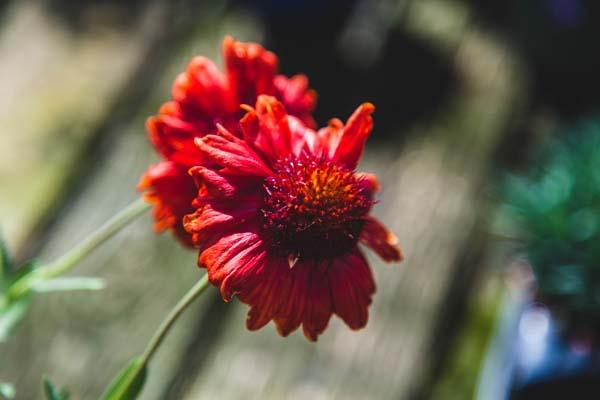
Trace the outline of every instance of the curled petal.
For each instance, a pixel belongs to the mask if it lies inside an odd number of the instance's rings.
[[[371,271],[366,261],[360,252],[357,251],[346,256],[333,260],[328,271],[328,276],[331,287],[333,306],[335,313],[342,318],[347,325],[352,329],[360,329],[366,325],[368,318],[368,307],[371,303],[373,295],[375,291],[375,285]]]
[[[257,187],[261,184],[260,178],[254,179],[250,177],[237,175],[230,173],[225,169],[221,169],[217,171],[201,166],[197,166],[190,169],[189,173],[195,179],[197,187],[205,187],[207,196],[212,199],[217,199],[228,200],[241,195],[251,189]]]
[[[205,247],[209,240],[215,237],[227,234],[237,227],[244,225],[257,217],[261,199],[259,196],[254,195],[240,198],[234,203],[214,201],[207,201],[203,204],[192,214],[186,215],[183,219],[183,224],[187,232],[191,233],[194,241],[201,249]]]
[[[373,217],[366,216],[359,240],[372,249],[384,260],[388,262],[398,262],[402,261],[403,257],[402,253],[398,245],[398,238],[379,221]]]
[[[196,139],[195,142],[197,146],[204,155],[208,159],[217,164],[228,169],[232,173],[240,175],[270,176],[272,173],[262,160],[245,142],[234,137],[230,134],[225,133],[224,128],[219,132],[225,136],[209,135],[201,139]]]
[[[254,285],[263,274],[267,257],[265,246],[262,240],[255,232],[242,232],[223,237],[212,246],[200,253],[198,264],[206,268],[211,283],[220,288],[222,296],[225,301],[230,301],[232,297],[245,288]]]
[[[333,161],[337,161],[342,163],[351,170],[355,168],[362,154],[366,140],[372,131],[373,121],[371,115],[374,110],[374,106],[370,103],[365,103],[360,106],[357,109],[348,120],[344,127],[336,149],[333,155]]]

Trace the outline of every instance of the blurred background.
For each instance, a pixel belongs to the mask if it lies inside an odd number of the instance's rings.
[[[345,119],[365,100],[376,104],[375,130],[359,169],[377,173],[384,187],[375,212],[398,236],[407,259],[401,265],[385,265],[370,255],[378,287],[367,328],[353,333],[336,318],[316,344],[307,343],[299,332],[283,340],[271,325],[251,334],[244,327],[246,307],[236,302],[225,305],[213,289],[181,319],[155,358],[142,399],[596,399],[599,392],[600,226],[600,155],[588,150],[600,148],[600,50],[600,3],[593,0],[289,0],[194,1],[190,0],[5,0],[0,3],[0,228],[17,261],[35,257],[48,262],[63,253],[138,196],[134,185],[149,163],[159,160],[147,140],[143,122],[170,96],[170,84],[191,57],[200,53],[220,62],[219,48],[224,34],[259,43],[278,54],[284,74],[306,73],[319,96],[316,118],[321,126],[333,115]],[[13,383],[18,399],[42,399],[41,379],[44,374],[70,390],[73,399],[96,399],[119,369],[141,351],[168,310],[199,277],[195,253],[181,248],[169,235],[154,235],[149,215],[129,226],[76,268],[75,274],[102,277],[108,285],[103,291],[42,294],[33,299],[32,308],[8,340],[0,344],[0,381]]]

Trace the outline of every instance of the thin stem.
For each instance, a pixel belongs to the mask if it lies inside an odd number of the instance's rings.
[[[150,208],[150,204],[146,203],[142,199],[138,199],[114,216],[77,246],[55,261],[37,268],[33,272],[26,275],[12,285],[7,294],[8,299],[17,299],[31,290],[34,285],[42,280],[49,279],[61,275],[68,271],[81,261],[97,247],[110,238],[124,227],[137,218]]]
[[[184,311],[198,298],[209,285],[208,274],[198,281],[179,301],[163,321],[151,339],[141,356],[134,358],[132,363],[124,370],[126,373],[126,379],[120,383],[122,375],[115,379],[109,388],[102,397],[102,399],[119,400],[127,398],[127,394],[132,391],[135,385],[139,384],[139,377],[144,371],[151,359],[171,328]],[[114,385],[117,385],[116,390]]]
[[[140,368],[144,367],[150,360],[166,336],[166,335],[182,313],[198,298],[209,285],[208,274],[205,274],[203,278],[198,281],[179,301],[163,321],[148,344],[144,352],[141,357],[141,361]]]

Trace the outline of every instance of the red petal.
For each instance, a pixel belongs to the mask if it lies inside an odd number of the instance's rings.
[[[347,122],[344,128],[338,145],[333,156],[333,161],[338,161],[342,163],[346,166],[351,169],[355,168],[362,154],[366,140],[371,132],[373,124],[371,115],[374,110],[374,106],[370,103],[364,103],[354,112]]]
[[[351,329],[360,329],[366,325],[368,318],[368,307],[371,303],[373,295],[375,291],[375,284],[369,267],[364,257],[359,251],[334,260],[329,268],[328,272],[331,289],[334,310],[337,315],[340,316]]]
[[[333,307],[330,290],[330,283],[324,270],[324,268],[320,268],[319,265],[313,265],[308,284],[308,291],[306,297],[306,302],[304,310],[303,325],[303,331],[306,338],[312,341],[316,341],[319,334],[321,334],[326,328],[333,312]]]
[[[390,231],[379,221],[371,216],[366,216],[359,240],[372,249],[384,260],[389,262],[394,261],[398,262],[402,261],[403,257],[401,250],[397,245],[398,241],[397,237]]]
[[[197,120],[203,118],[212,119],[217,116],[225,115],[228,113],[226,101],[227,99],[225,78],[212,61],[204,57],[197,56],[193,58],[188,65],[186,72],[179,75],[173,84],[172,93],[173,99],[178,102],[183,104],[184,107],[190,110]]]
[[[201,166],[197,166],[190,169],[189,174],[195,179],[197,186],[206,188],[207,193],[209,198],[226,200],[240,195],[249,190],[255,189],[257,185],[261,185],[261,179],[252,179],[249,177],[236,175],[229,173],[224,169],[217,171]]]
[[[312,117],[312,113],[315,107],[317,95],[315,91],[309,88],[308,80],[305,75],[296,75],[290,78],[283,75],[278,75],[275,79],[274,83],[277,89],[277,96],[282,102],[290,114],[298,117],[307,126],[311,128],[315,128],[315,122]]]
[[[159,231],[166,229],[171,229],[184,245],[192,246],[191,237],[183,228],[182,220],[185,215],[194,211],[191,204],[198,190],[192,179],[186,172],[186,168],[170,161],[166,161],[149,167],[138,183],[138,190],[143,191],[145,200],[154,204],[153,214],[155,221],[155,229]]]
[[[329,121],[328,126],[320,129],[315,133],[311,135],[306,135],[306,142],[312,154],[318,157],[325,156],[332,159],[342,134],[344,125],[339,119],[335,118]]]
[[[225,37],[223,44],[223,52],[227,77],[230,89],[234,95],[233,102],[236,106],[240,104],[253,104],[259,94],[274,94],[275,88],[273,81],[278,67],[278,60],[276,56],[259,45],[254,43],[243,43],[235,40],[230,37]]]
[[[246,324],[249,330],[256,330],[262,327],[275,317],[286,298],[291,282],[289,278],[289,269],[287,261],[283,258],[272,257],[267,262],[264,268],[263,275],[255,287],[247,291],[240,291],[239,295],[239,299],[243,302],[250,305],[250,309],[248,313]]]
[[[201,155],[194,143],[194,138],[204,136],[194,125],[175,116],[169,115],[162,114],[147,119],[146,127],[149,134],[150,140],[156,149],[167,159],[189,166],[196,165],[202,161]],[[172,103],[166,103],[167,106]]]
[[[258,196],[254,195],[238,199],[234,202],[213,201],[207,201],[202,205],[192,214],[186,215],[183,219],[183,223],[186,230],[194,236],[194,240],[196,244],[202,246],[205,242],[205,237],[213,236],[221,236],[229,232],[233,229],[247,223],[258,216],[258,210],[262,199]]]
[[[380,191],[380,185],[378,180],[375,174],[361,172],[363,173],[357,173],[356,175],[364,189],[364,191],[370,199],[373,199],[376,193]]]
[[[252,287],[261,276],[264,268],[267,255],[263,241],[255,232],[242,232],[223,237],[212,246],[202,252],[199,257],[199,265],[206,267],[210,282],[221,289],[222,298],[226,301],[230,301],[233,296],[239,292],[245,290],[247,286]]]
[[[256,109],[250,109],[249,111],[240,122],[245,139],[251,146],[273,162],[286,157],[290,155],[292,151],[291,141],[292,137],[287,113],[283,105],[273,97],[270,96],[260,95],[256,103]]]
[[[232,173],[242,175],[268,176],[273,174],[258,155],[243,141],[236,138],[229,134],[226,137],[214,135],[209,135],[201,139],[196,139],[195,143],[202,153],[211,161],[226,168]],[[226,133],[223,128],[220,131],[221,135]]]
[[[289,289],[284,298],[280,299],[282,306],[279,310],[275,319],[276,326],[279,333],[284,337],[288,335],[299,327],[303,320],[304,310],[306,302],[308,298],[308,279],[311,265],[307,265],[306,263],[298,262],[287,273],[290,284]]]

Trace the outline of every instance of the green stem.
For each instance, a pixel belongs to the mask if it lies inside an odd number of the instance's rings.
[[[179,317],[188,307],[191,304],[198,298],[209,285],[208,274],[201,278],[179,301],[163,321],[148,344],[144,352],[141,357],[142,362],[142,366],[144,366],[149,362],[153,355],[164,339],[169,330]]]
[[[177,320],[183,313],[204,291],[209,286],[208,274],[205,274],[178,302],[162,322],[157,330],[154,334],[141,356],[135,358],[133,364],[130,364],[132,369],[127,372],[126,380],[118,385],[119,387],[116,395],[111,396],[106,394],[101,398],[105,399],[122,399],[129,398],[124,395],[130,392],[136,384],[140,375],[145,369],[153,356],[165,338],[167,334]],[[108,393],[113,391],[109,389]]]
[[[17,299],[31,290],[35,284],[43,280],[49,279],[63,274],[71,269],[93,251],[97,247],[110,238],[124,227],[148,210],[151,206],[139,198],[109,220],[77,246],[55,261],[37,268],[32,272],[24,276],[13,284],[9,289],[6,297],[10,300]]]

